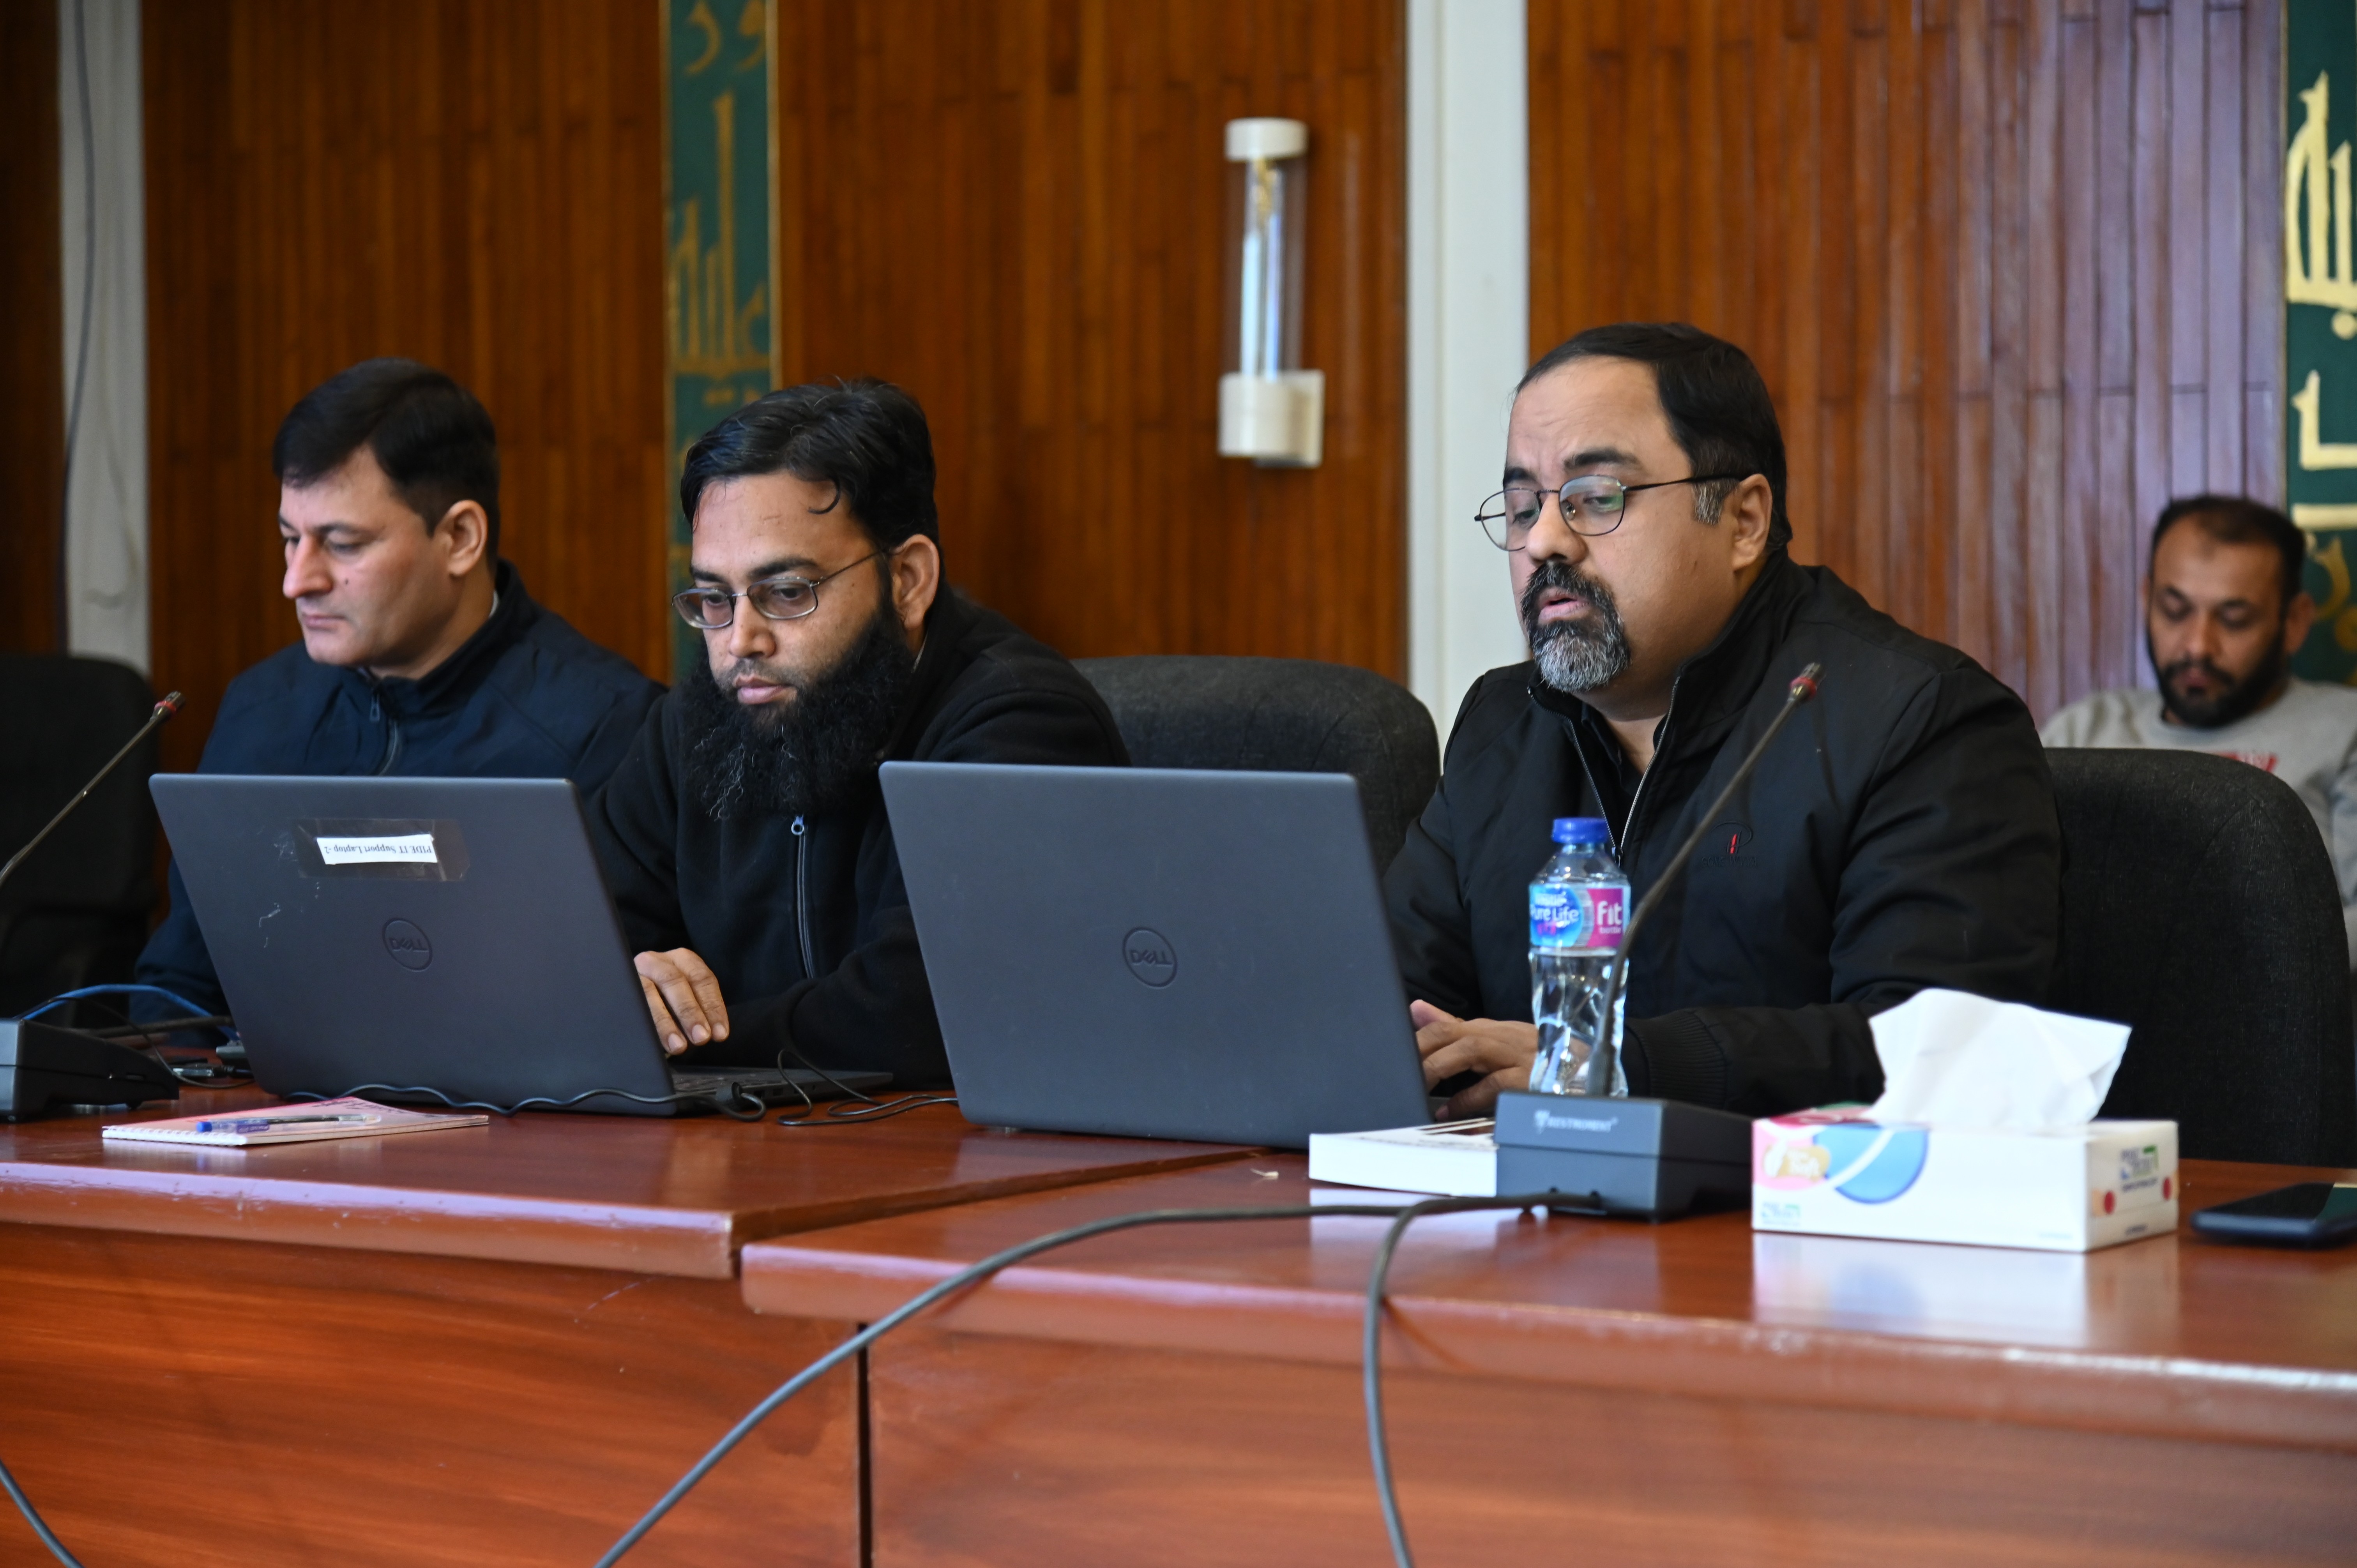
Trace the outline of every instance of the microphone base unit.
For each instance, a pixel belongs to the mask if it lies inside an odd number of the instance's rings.
[[[1590,1198],[1608,1212],[1660,1220],[1706,1209],[1749,1207],[1753,1124],[1749,1117],[1682,1102],[1649,1098],[1607,1098],[1510,1091],[1501,1093],[1494,1114],[1499,1193],[1556,1192]]]
[[[121,1043],[39,1022],[0,1019],[0,1122],[23,1122],[76,1106],[135,1106],[150,1101],[178,1100],[181,1085],[169,1069],[151,1056]]]

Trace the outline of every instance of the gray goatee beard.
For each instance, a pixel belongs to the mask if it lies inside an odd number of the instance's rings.
[[[1521,617],[1541,681],[1553,690],[1574,694],[1604,687],[1626,671],[1631,661],[1626,634],[1610,591],[1599,581],[1561,560],[1540,563],[1523,589],[1520,603]],[[1561,620],[1543,625],[1539,619],[1539,596],[1550,588],[1564,590],[1587,601],[1590,613],[1576,620]]]

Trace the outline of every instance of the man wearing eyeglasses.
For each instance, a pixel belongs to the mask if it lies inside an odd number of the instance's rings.
[[[866,381],[776,392],[740,410],[694,444],[683,466],[680,502],[692,528],[691,587],[673,601],[706,650],[654,712],[590,812],[592,832],[664,1049],[718,1063],[885,1070],[905,1088],[943,1082],[948,1071],[877,773],[884,759],[1082,765],[1126,763],[1118,730],[1099,695],[1068,662],[1005,619],[944,588],[927,423],[916,403],[896,386]]]
[[[1506,556],[1532,660],[1482,676],[1468,694],[1449,739],[1441,786],[1387,874],[1386,890],[1428,1084],[1449,1086],[1451,1116],[1482,1114],[1501,1089],[1526,1087],[1536,1047],[1527,939],[1527,885],[1550,854],[1553,819],[1599,815],[1640,898],[1697,826],[1710,830],[1681,882],[1672,884],[1631,953],[1623,1056],[1631,1091],[1759,1114],[1878,1096],[1882,1076],[1867,1019],[1929,986],[2039,1004],[2056,961],[2061,839],[2050,779],[2030,714],[2013,693],[1962,653],[1913,634],[1874,609],[1827,569],[1790,560],[1783,444],[1765,383],[1742,350],[1684,325],[1623,324],[1585,331],[1541,359],[1523,380],[1510,420],[1503,489],[1479,519]],[[1781,706],[1792,677],[1812,662],[1824,666],[1819,699],[1799,712],[1717,822],[1701,816]]]

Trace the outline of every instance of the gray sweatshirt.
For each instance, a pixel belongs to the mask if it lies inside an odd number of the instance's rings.
[[[2140,688],[2100,692],[2063,709],[2046,723],[2040,736],[2049,747],[2137,747],[2192,750],[2238,759],[2272,772],[2298,791],[2323,834],[2340,886],[2352,967],[2357,970],[2357,689],[2294,679],[2278,700],[2238,722],[2216,728],[2197,729],[2165,722],[2158,692]]]

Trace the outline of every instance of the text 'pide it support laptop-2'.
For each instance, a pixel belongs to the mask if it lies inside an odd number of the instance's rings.
[[[890,762],[880,778],[963,1114],[982,1124],[1300,1147],[1310,1134],[1411,1126],[1432,1119],[1355,783],[1348,775]]]
[[[257,1082],[275,1093],[452,1101],[661,1116],[746,1103],[746,1097],[824,1098],[839,1091],[805,1069],[669,1068],[568,780],[464,779],[155,775],[150,788]],[[833,1072],[831,1079],[861,1093],[888,1082],[887,1074]]]

